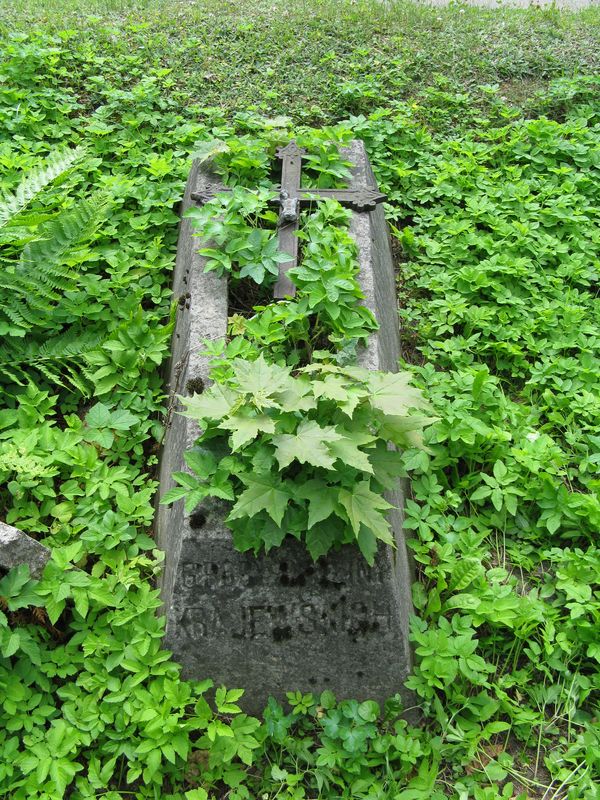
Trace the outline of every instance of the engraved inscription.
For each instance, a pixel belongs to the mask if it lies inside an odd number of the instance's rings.
[[[339,564],[323,559],[314,564],[310,562],[305,564],[283,561],[278,564],[279,578],[275,571],[262,572],[256,563],[229,560],[194,562],[188,562],[182,565],[182,575],[183,587],[191,592],[189,601],[193,603],[195,595],[222,591],[239,592],[248,587],[259,587],[272,580],[283,587],[298,587],[305,586],[318,588],[319,592],[343,591],[347,586],[376,585],[383,585],[384,577],[381,570],[369,567],[364,561],[351,561],[341,576]]]
[[[234,564],[228,561],[216,562],[207,561],[200,563],[189,562],[183,565],[182,575],[185,588],[197,590],[203,592],[213,591],[221,589],[235,589],[246,584],[249,576],[240,574],[240,570],[235,568]]]
[[[221,615],[216,608],[207,607],[209,608],[188,608],[184,610],[180,617],[180,624],[186,635],[192,640],[199,640],[205,638],[210,638],[224,635],[226,631]]]
[[[326,601],[316,600],[299,604],[286,603],[280,604],[269,603],[244,605],[240,607],[239,626],[232,631],[233,637],[239,639],[265,639],[272,638],[278,640],[314,635],[332,635],[346,634],[353,637],[364,636],[377,632],[382,636],[390,629],[391,621],[389,610],[382,605],[358,601],[350,604],[341,598],[338,602],[327,605]]]
[[[312,636],[332,636],[367,637],[373,634],[385,637],[391,626],[390,612],[381,604],[362,601],[347,602],[345,598],[341,598],[333,604],[321,599],[300,603],[247,602],[238,604],[235,609],[228,607],[227,620],[221,608],[205,603],[202,607],[186,608],[180,616],[181,624],[187,635],[194,639],[227,635],[237,640],[272,640],[276,642]]]
[[[282,561],[279,566],[280,576],[280,584],[284,586],[301,586],[313,584],[321,589],[342,588],[350,584],[383,585],[384,577],[380,569],[372,568],[363,560],[359,562],[354,560],[344,566],[344,573],[341,575],[339,562],[333,563],[328,559],[321,559],[315,564],[309,563],[304,566]]]

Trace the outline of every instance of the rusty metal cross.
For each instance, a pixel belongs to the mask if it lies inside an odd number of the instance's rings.
[[[277,150],[277,156],[282,162],[282,175],[279,196],[272,203],[280,209],[278,228],[278,242],[280,251],[290,257],[279,265],[279,275],[274,290],[274,298],[279,299],[295,295],[295,287],[286,273],[297,264],[298,252],[298,238],[296,234],[298,227],[301,208],[319,200],[331,198],[356,211],[369,211],[375,208],[376,204],[385,200],[386,196],[375,189],[362,188],[356,189],[314,189],[301,187],[302,159],[305,151],[297,146],[295,140]],[[217,187],[211,186],[207,192],[196,192],[191,195],[193,200],[205,203],[218,191],[231,191],[226,187]]]

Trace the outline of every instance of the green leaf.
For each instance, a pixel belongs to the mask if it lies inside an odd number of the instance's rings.
[[[110,421],[111,417],[110,411],[108,407],[99,401],[88,412],[85,419],[88,426],[94,428],[100,428],[107,427]]]
[[[232,431],[231,438],[232,450],[237,450],[256,438],[259,432],[262,432],[271,434],[275,432],[275,421],[263,413],[252,416],[241,413],[237,413],[221,423],[219,427]]]
[[[199,141],[194,144],[195,149],[191,157],[201,163],[212,160],[217,155],[227,153],[229,150],[229,145],[224,141],[217,139],[203,142]],[[188,798],[188,800],[204,800],[204,798]]]
[[[146,782],[150,782],[159,769],[162,761],[161,754],[161,750],[157,747],[149,752],[146,762],[146,767],[143,771],[143,777]]]
[[[368,722],[374,722],[379,718],[380,710],[378,703],[372,700],[368,700],[361,703],[358,707],[358,715],[364,720]]]
[[[497,481],[501,483],[508,473],[507,468],[503,461],[499,460],[494,463],[493,470],[493,474]]]
[[[464,589],[468,586],[481,574],[482,570],[481,562],[473,558],[464,558],[454,566],[451,575],[451,582],[450,586],[452,591],[460,591]]]
[[[30,580],[30,570],[28,564],[20,564],[8,572],[0,581],[0,595],[7,597],[17,597],[24,589]]]
[[[177,486],[179,487],[174,487],[169,490],[161,497],[160,504],[165,505],[175,502],[181,499],[185,498],[189,491],[189,487]]]
[[[76,773],[84,768],[82,764],[63,758],[53,758],[49,770],[49,775],[59,796],[63,795],[66,789],[71,783]]]
[[[329,374],[322,380],[315,380],[313,383],[313,392],[315,397],[319,398],[323,397],[337,402],[341,404],[348,400],[348,381],[339,375]]]
[[[91,236],[106,210],[108,203],[106,196],[98,192],[89,200],[80,200],[73,208],[63,212],[40,227],[37,231],[37,238],[27,243],[23,249],[19,265],[20,269],[28,269],[33,265],[46,266],[59,263],[76,246]]]
[[[280,547],[287,534],[286,530],[280,526],[275,524],[271,519],[267,519],[262,522],[259,529],[260,537],[264,544],[266,554],[275,547]]]
[[[182,397],[178,397],[186,407],[186,411],[181,413],[185,416],[199,421],[206,420],[221,420],[227,415],[238,400],[238,395],[230,389],[219,384],[215,384],[211,388],[200,395],[194,395],[190,398]]]
[[[420,390],[411,385],[412,375],[407,372],[390,373],[378,372],[370,372],[368,381],[371,392],[370,402],[372,406],[387,415],[394,416],[402,416],[407,414],[409,410],[426,408],[427,404]]]
[[[250,395],[253,403],[257,408],[276,405],[270,398],[277,392],[293,386],[294,380],[290,374],[290,370],[275,364],[269,364],[262,353],[253,363],[242,359],[233,359],[232,368],[240,391],[245,394]]]
[[[282,769],[275,764],[271,765],[271,778],[276,781],[286,781],[289,774],[286,770]]]
[[[197,720],[203,723],[207,723],[213,717],[213,713],[211,708],[207,701],[202,697],[200,697],[195,706],[195,713]]]
[[[291,412],[298,411],[308,411],[317,408],[317,402],[312,393],[312,388],[310,383],[305,376],[300,376],[288,384],[283,390],[279,390],[276,394],[278,400],[281,408]]]
[[[208,795],[206,790],[201,788],[196,788],[185,792],[185,800],[208,800]]]
[[[215,471],[217,464],[216,458],[208,448],[197,446],[184,453],[184,459],[188,467],[192,470],[194,474],[203,480],[207,480]],[[190,486],[194,486],[194,483],[190,483]],[[186,473],[176,473],[182,475]]]
[[[251,517],[262,511],[266,511],[276,524],[280,525],[290,498],[289,494],[282,488],[283,484],[276,476],[268,475],[244,476],[247,487],[239,496],[228,518],[233,519],[244,517]]]
[[[392,443],[403,447],[418,448],[423,448],[423,436],[422,431],[424,427],[435,420],[435,418],[416,415],[406,416],[398,416],[388,415],[384,419],[379,432],[381,437],[388,440]]]
[[[377,539],[373,533],[363,525],[360,529],[357,539],[357,543],[361,553],[367,562],[371,567],[373,566],[377,549]]]
[[[139,423],[140,419],[135,415],[126,409],[116,409],[111,413],[110,424],[110,428],[114,430],[121,431],[129,430],[130,428]]]
[[[394,449],[388,449],[384,440],[378,440],[374,449],[370,449],[368,457],[373,467],[375,476],[377,480],[384,488],[389,489],[396,487],[398,482],[397,478],[404,474],[404,460],[403,455]]]
[[[298,427],[296,434],[282,434],[274,436],[272,440],[276,450],[276,457],[279,463],[280,469],[285,469],[293,460],[329,469],[333,467],[335,459],[330,453],[328,445],[342,438],[333,426],[326,426],[322,427],[314,420],[303,420]]]
[[[312,479],[297,487],[297,493],[299,497],[308,500],[308,529],[312,528],[315,524],[327,518],[334,512],[336,505],[335,489],[323,481],[318,479]]]
[[[16,632],[12,632],[6,641],[2,646],[1,651],[4,658],[8,658],[16,653],[19,648],[20,642],[20,635],[18,631],[14,631]]]
[[[18,214],[49,184],[72,167],[77,160],[81,159],[85,152],[84,148],[77,147],[73,149],[66,149],[54,152],[49,155],[44,163],[28,172],[12,194],[5,195],[0,201],[0,227],[4,226],[12,218]]]
[[[447,600],[445,604],[446,608],[451,609],[458,608],[468,610],[474,610],[480,607],[482,600],[477,596],[467,593],[455,594]]]
[[[305,538],[307,548],[313,560],[316,561],[320,556],[324,555],[330,550],[334,543],[336,538],[336,531],[332,526],[325,524],[318,524],[306,531]]]
[[[256,284],[262,284],[265,277],[265,267],[263,263],[255,262],[245,263],[239,273],[239,278],[250,277]]]
[[[228,690],[223,685],[215,691],[215,704],[218,711],[222,714],[237,714],[241,712],[241,710],[237,704],[237,702],[243,695],[244,691],[241,689],[234,689]],[[230,731],[227,735],[232,735]]]
[[[350,523],[357,538],[363,524],[374,536],[389,544],[393,544],[393,539],[390,532],[390,527],[384,512],[392,507],[384,498],[372,492],[369,486],[369,481],[361,481],[355,485],[353,491],[341,489],[338,496],[340,502],[345,509]]]
[[[372,441],[374,437],[370,436],[355,437],[344,437],[337,440],[328,441],[327,445],[331,453],[343,463],[353,467],[361,471],[373,474],[373,468],[368,455],[359,449],[358,443],[363,444]],[[357,438],[360,442],[355,442]]]
[[[473,501],[481,500],[486,498],[490,496],[492,489],[488,486],[480,486],[471,494],[470,499]]]

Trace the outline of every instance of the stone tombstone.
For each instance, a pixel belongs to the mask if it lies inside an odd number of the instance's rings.
[[[348,698],[383,700],[399,692],[410,705],[410,695],[403,685],[411,666],[407,621],[411,612],[411,574],[402,529],[403,492],[400,482],[396,491],[385,496],[396,507],[389,511],[397,549],[380,544],[374,567],[369,567],[356,547],[346,546],[313,562],[301,543],[291,537],[268,555],[236,552],[225,520],[227,509],[218,502],[208,502],[188,515],[181,501],[169,507],[160,505],[157,515],[158,545],[166,552],[161,588],[166,623],[165,645],[182,665],[184,677],[199,679],[212,678],[217,685],[246,689],[240,705],[249,713],[260,714],[270,694],[284,700],[286,691],[319,692],[330,688],[339,699]],[[175,412],[182,407],[175,397],[201,391],[208,378],[208,363],[202,352],[202,340],[225,337],[228,308],[226,280],[203,272],[204,258],[198,254],[199,240],[193,236],[189,220],[182,219],[174,280],[174,293],[179,305],[170,369],[171,404],[161,461],[160,494],[174,486],[170,473],[184,469],[183,453],[193,445],[198,433],[195,423]],[[395,281],[389,237],[382,205],[370,212],[354,213],[350,230],[358,245],[365,303],[374,312],[381,327],[360,356],[363,367],[396,372],[400,350]],[[362,141],[354,141],[345,151],[353,165],[351,188],[377,187]],[[194,163],[183,200],[183,211],[192,204],[191,192],[206,192],[211,177]]]

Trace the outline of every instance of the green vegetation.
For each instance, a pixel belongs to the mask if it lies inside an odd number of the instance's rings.
[[[64,174],[83,155],[80,148],[52,155],[45,164],[26,175],[14,192],[7,195],[0,209],[0,234],[3,247],[3,270],[0,289],[0,327],[7,343],[0,347],[0,362],[4,372],[18,384],[27,381],[29,375],[37,370],[48,380],[61,385],[65,376],[85,394],[86,390],[78,380],[76,364],[84,351],[90,351],[100,340],[83,323],[87,316],[84,294],[77,291],[80,280],[79,268],[86,258],[86,250],[79,246],[87,243],[108,207],[107,198],[98,192],[93,200],[83,200],[70,210],[63,209],[56,213],[24,213],[31,202],[42,194],[49,184]]]
[[[76,798],[331,798],[597,800],[600,781],[600,611],[598,382],[600,326],[597,295],[600,119],[599,12],[424,10],[403,4],[389,12],[380,4],[151,3],[122,12],[109,2],[90,4],[88,14],[66,2],[1,2],[0,137],[2,350],[0,430],[0,503],[4,518],[53,547],[53,560],[39,582],[19,568],[0,580],[0,796],[10,800]],[[374,703],[290,693],[285,709],[272,701],[259,721],[239,711],[240,691],[180,680],[179,669],[160,648],[162,631],[154,582],[161,561],[150,534],[164,393],[158,366],[168,354],[172,312],[169,285],[177,232],[177,209],[191,154],[244,136],[270,145],[302,124],[332,124],[349,119],[323,141],[352,133],[363,138],[384,192],[397,246],[405,365],[439,417],[424,433],[428,450],[409,448],[401,456],[414,490],[405,510],[420,578],[414,587],[416,667],[409,681],[423,711],[423,726],[402,720],[397,697],[380,710]],[[317,341],[298,322],[295,363],[304,364]],[[314,157],[315,184],[331,165],[325,143]],[[232,319],[231,335],[247,341],[249,320]],[[276,328],[264,310],[259,332],[266,342]],[[231,352],[216,367],[227,380]],[[347,313],[361,308],[349,289]],[[32,315],[23,316],[23,297],[31,298]]]
[[[356,543],[369,564],[373,565],[378,539],[393,546],[393,537],[384,513],[391,507],[381,495],[402,473],[400,452],[388,452],[388,443],[403,448],[419,443],[421,430],[429,419],[408,413],[425,405],[419,392],[409,385],[410,375],[372,372],[356,367],[339,367],[329,363],[311,364],[292,373],[289,367],[267,362],[262,354],[253,361],[236,358],[229,363],[231,375],[197,396],[184,400],[187,415],[201,422],[203,433],[185,459],[196,477],[186,473],[174,473],[179,485],[165,495],[165,503],[184,498],[190,513],[208,495],[235,502],[227,519],[238,550],[267,550],[280,545],[288,532],[304,541],[314,560],[328,552],[335,544]]]
[[[314,561],[339,544],[355,543],[372,567],[379,541],[395,545],[386,514],[391,507],[382,495],[403,474],[401,450],[422,444],[422,430],[431,420],[415,412],[428,410],[420,392],[410,385],[411,374],[370,372],[356,366],[357,343],[365,344],[377,324],[373,314],[362,305],[357,248],[348,231],[351,213],[331,198],[317,204],[317,211],[303,215],[298,235],[303,243],[301,262],[287,273],[297,289],[297,296],[258,307],[248,302],[231,318],[229,342],[206,343],[213,356],[212,387],[183,401],[188,415],[200,423],[201,435],[185,459],[192,472],[175,473],[176,486],[161,499],[166,504],[183,499],[190,514],[208,495],[234,503],[227,519],[236,549],[258,552],[280,546],[288,533],[304,542]],[[201,207],[187,210],[200,239],[213,246],[199,249],[206,259],[205,271],[228,275],[230,296],[243,296],[249,282],[272,288],[278,272],[278,262],[289,258],[278,250],[277,234],[264,226],[277,224],[277,214],[267,209],[276,185],[270,178],[276,145],[288,138],[281,129],[261,139],[244,137],[212,142],[202,149],[224,181],[235,182],[230,193],[221,193]],[[306,151],[307,174],[322,188],[349,176],[339,148],[352,137],[350,129],[299,132],[298,138]],[[244,188],[245,182],[261,188]]]

